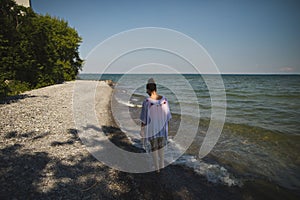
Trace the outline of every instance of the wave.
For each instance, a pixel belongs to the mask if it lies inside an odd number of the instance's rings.
[[[140,104],[135,104],[131,102],[127,101],[128,102],[118,99],[117,100],[118,103],[129,107],[136,108],[142,108],[142,105]]]
[[[226,96],[229,97],[246,98],[254,98],[256,99],[260,97],[277,98],[292,98],[290,99],[300,98],[300,94],[294,94],[279,93],[274,93],[270,94],[266,93],[269,91],[255,92],[251,92],[235,91],[231,91],[233,92],[226,91]]]
[[[174,162],[173,164],[178,165],[183,165],[188,167],[192,169],[197,173],[203,176],[205,176],[208,181],[215,184],[221,184],[229,186],[237,186],[241,187],[243,185],[243,181],[231,173],[224,167],[218,164],[213,164],[205,162],[206,161],[196,159],[195,156],[189,155],[184,155]]]
[[[172,137],[169,137],[168,142],[168,144],[165,152],[165,156],[166,160],[175,162],[172,162],[173,165],[182,165],[187,167],[191,169],[197,173],[205,177],[206,177],[207,181],[213,183],[217,184],[221,184],[229,186],[242,186],[242,181],[237,178],[224,167],[219,164],[215,163],[216,164],[209,163],[204,160],[198,159],[193,155],[184,154],[181,156],[176,160],[174,161],[174,154],[175,155],[180,155],[184,150],[183,148],[172,139]]]
[[[197,173],[205,177],[206,177],[207,181],[213,183],[217,184],[221,184],[229,186],[241,186],[243,185],[242,180],[241,180],[236,177],[231,173],[223,166],[219,164],[215,163],[214,164],[204,161],[206,160],[197,159],[196,156],[192,155],[184,154],[181,156],[176,160],[174,161],[174,156],[175,155],[180,155],[184,150],[181,146],[174,141],[171,136],[168,140],[168,144],[165,152],[165,156],[166,160],[175,162],[172,162],[173,165],[180,165],[185,166],[191,169]]]

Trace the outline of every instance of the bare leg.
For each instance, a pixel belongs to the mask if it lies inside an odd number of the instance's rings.
[[[155,152],[152,152],[153,161],[154,165],[156,171],[159,172],[159,166],[158,155],[158,151],[153,151]]]
[[[162,148],[158,150],[159,160],[159,166],[161,169],[164,168],[164,149]]]

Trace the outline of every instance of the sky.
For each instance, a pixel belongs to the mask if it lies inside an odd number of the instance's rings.
[[[300,1],[296,0],[182,0],[165,1],[161,0],[134,0],[122,1],[110,0],[106,1],[98,0],[31,0],[32,7],[35,12],[41,14],[48,14],[68,21],[69,25],[77,30],[83,41],[79,50],[82,58],[87,60],[91,52],[97,45],[115,34],[132,29],[146,27],[160,27],[178,31],[192,38],[203,46],[215,63],[221,73],[246,73],[250,74],[263,73],[293,73],[300,74]],[[95,72],[92,68],[83,69],[83,73]]]

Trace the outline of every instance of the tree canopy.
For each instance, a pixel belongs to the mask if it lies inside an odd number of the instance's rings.
[[[78,49],[82,40],[75,29],[70,27],[66,21],[49,15],[42,15],[34,13],[32,9],[17,5],[13,0],[0,0],[0,89],[0,97],[10,95],[14,95],[29,89],[37,88],[75,79],[79,71],[82,67],[83,61],[80,57]]]

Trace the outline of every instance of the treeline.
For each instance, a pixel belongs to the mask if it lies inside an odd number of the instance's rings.
[[[34,13],[32,9],[17,5],[13,0],[0,0],[0,90],[0,98],[11,95],[15,95],[23,91],[50,85],[64,82],[65,81],[74,80],[82,66],[83,61],[80,57],[78,51],[79,45],[82,41],[77,32],[74,28],[69,27],[67,22],[58,18],[55,18],[48,15],[45,16]]]

